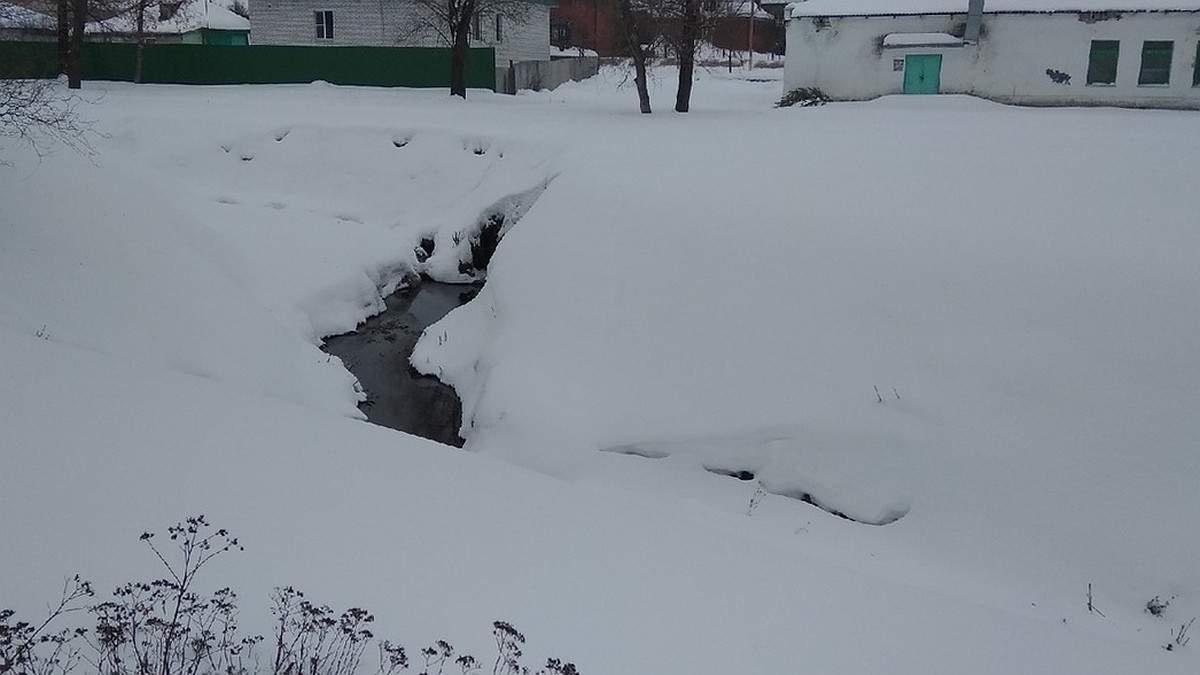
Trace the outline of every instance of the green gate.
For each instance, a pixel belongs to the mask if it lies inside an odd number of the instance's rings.
[[[939,94],[940,82],[940,71],[942,59],[941,54],[909,54],[905,58],[903,89],[903,94]]]

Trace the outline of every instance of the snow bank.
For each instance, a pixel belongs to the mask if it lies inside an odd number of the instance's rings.
[[[591,80],[524,97],[310,86],[196,88],[115,84],[86,112],[97,121],[96,164],[61,152],[39,163],[6,146],[0,186],[0,604],[35,616],[66,574],[84,572],[102,589],[156,572],[135,536],[198,512],[242,538],[249,550],[221,560],[209,581],[241,592],[244,626],[266,633],[269,587],[292,583],[323,603],[371,608],[380,633],[416,649],[439,637],[486,656],[489,621],[506,618],[530,636],[530,655],[561,654],[589,673],[877,672],[1195,673],[1200,650],[1162,650],[1175,623],[1200,614],[1193,513],[1200,509],[1198,303],[1194,120],[1190,113],[1116,110],[1022,110],[950,96],[777,110],[778,84],[699,76],[692,114],[639,116],[633,93],[610,68]],[[316,349],[322,333],[346,328],[378,306],[380,294],[420,270],[454,276],[473,228],[498,209],[508,225],[478,297],[427,331],[412,362],[454,385],[464,400],[470,452],[458,452],[352,420],[357,393],[348,374]],[[661,70],[652,82],[656,107],[669,102],[674,72]],[[1165,621],[1143,611],[1153,596],[1174,597]],[[412,248],[432,236],[435,256],[418,264]],[[1088,583],[1104,616],[1086,611]]]

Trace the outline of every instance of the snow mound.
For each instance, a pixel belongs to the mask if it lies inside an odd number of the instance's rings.
[[[808,428],[802,432],[754,437],[635,443],[610,447],[603,451],[657,459],[681,455],[698,459],[707,471],[746,480],[756,479],[766,492],[807,502],[837,516],[860,523],[882,525],[893,523],[909,513],[911,501],[911,470],[902,441],[896,437],[877,436],[854,430]]]

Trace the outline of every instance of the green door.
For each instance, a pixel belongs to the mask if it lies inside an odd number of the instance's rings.
[[[940,71],[942,58],[941,54],[911,54],[906,56],[904,73],[903,94],[939,94],[940,78]]]

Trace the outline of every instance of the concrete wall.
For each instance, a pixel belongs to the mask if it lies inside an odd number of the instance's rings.
[[[542,61],[532,61],[514,62],[509,66],[503,66],[497,63],[496,76],[497,90],[503,93],[515,94],[519,90],[551,90],[568,81],[580,81],[597,74],[599,66],[599,57],[572,57]]]
[[[415,3],[393,0],[255,0],[251,42],[260,45],[372,46],[447,46],[436,34],[425,25],[425,17]],[[472,47],[495,47],[497,64],[523,60],[549,60],[549,8],[543,5],[530,3],[524,21],[518,22],[506,17],[502,21],[502,40],[496,41],[495,16],[481,17],[481,40],[471,40]],[[333,39],[317,39],[314,18],[315,11],[333,11]]]
[[[903,92],[904,72],[895,68],[909,54],[942,54],[941,92],[971,94],[1006,102],[1033,105],[1105,105],[1200,108],[1200,88],[1192,86],[1200,23],[1200,12],[1130,13],[1100,21],[1075,13],[1043,14],[984,14],[982,36],[978,45],[892,48],[882,46],[883,37],[890,33],[961,33],[966,14],[886,17],[830,17],[823,21],[809,17],[795,17],[788,22],[784,91],[799,87],[819,87],[833,99],[858,100]],[[1171,40],[1175,44],[1169,86],[1138,86],[1143,40]],[[1087,85],[1086,80],[1091,40],[1120,40],[1117,81],[1115,85]]]

